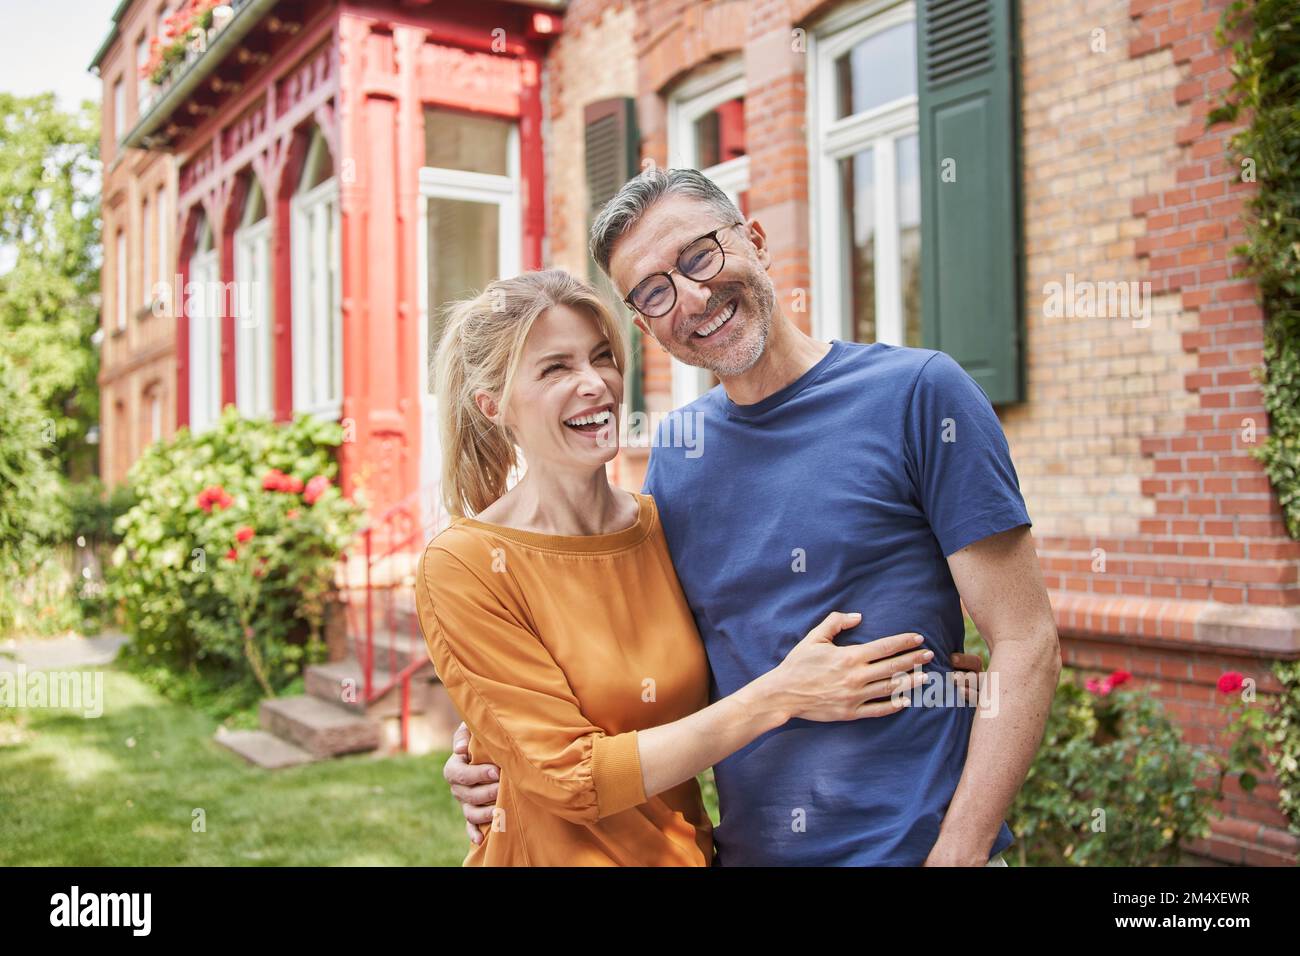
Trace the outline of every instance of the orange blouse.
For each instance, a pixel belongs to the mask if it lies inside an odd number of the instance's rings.
[[[470,850],[464,865],[710,865],[713,857],[711,824],[694,778],[648,799],[644,793],[636,731],[675,721],[707,705],[709,671],[703,647],[673,567],[652,497],[640,494],[637,523],[619,532],[589,536],[560,536],[522,531],[460,517],[430,542],[420,562],[416,597],[421,626],[435,670],[472,733],[470,760],[497,764],[502,771],[493,823],[481,827],[485,840]]]

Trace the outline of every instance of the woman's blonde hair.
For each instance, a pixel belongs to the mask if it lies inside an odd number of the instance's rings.
[[[554,269],[530,272],[492,282],[477,296],[448,304],[443,311],[445,325],[434,362],[433,377],[437,396],[442,448],[442,499],[452,516],[469,516],[480,512],[505,493],[509,472],[517,463],[515,440],[506,428],[485,417],[474,398],[479,389],[496,396],[499,409],[506,407],[527,336],[536,320],[552,307],[564,306],[591,317],[610,344],[619,374],[626,373],[626,341],[622,327],[592,288],[566,271]]]

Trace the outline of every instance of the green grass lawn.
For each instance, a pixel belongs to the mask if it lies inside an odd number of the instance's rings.
[[[463,820],[440,774],[446,753],[415,757],[350,757],[271,772],[254,767],[214,743],[215,721],[197,711],[171,703],[126,672],[105,667],[103,716],[93,719],[60,710],[0,710],[0,865],[459,865],[468,849]],[[206,832],[193,832],[194,810],[204,810]]]
[[[441,776],[447,752],[418,757],[348,757],[276,771],[258,769],[215,743],[216,720],[191,708],[172,703],[127,672],[104,667],[103,715],[89,720],[77,712],[48,709],[0,710],[0,866],[29,865],[122,866],[327,865],[460,865],[469,847],[462,816]],[[701,780],[711,816],[717,821],[716,795],[709,772]],[[206,832],[194,832],[195,809],[204,811]]]

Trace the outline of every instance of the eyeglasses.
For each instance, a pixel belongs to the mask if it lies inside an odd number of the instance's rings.
[[[666,272],[657,272],[643,278],[622,301],[648,318],[662,317],[673,309],[677,300],[677,291],[672,275],[677,272],[697,282],[711,279],[722,271],[725,263],[725,253],[717,234],[725,230],[745,223],[737,221],[714,230],[688,243],[679,254],[674,268]]]

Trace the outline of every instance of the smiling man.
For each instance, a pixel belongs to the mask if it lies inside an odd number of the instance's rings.
[[[912,630],[924,636],[940,680],[963,645],[963,602],[992,651],[981,714],[941,693],[884,720],[831,723],[791,720],[715,766],[721,822],[714,835],[719,865],[986,865],[1013,842],[1004,818],[1040,743],[1061,665],[1056,631],[1005,436],[985,393],[953,360],[939,351],[812,340],[781,311],[771,277],[767,234],[757,219],[746,220],[717,186],[695,170],[652,170],[626,183],[592,225],[591,253],[637,312],[637,325],[677,359],[715,372],[721,384],[685,408],[708,434],[705,455],[656,441],[643,490],[655,497],[678,575],[709,657],[714,701],[776,666],[806,630],[832,608],[860,610],[864,617],[851,642]],[[458,751],[443,770],[471,823],[495,797],[488,765],[469,765]]]

